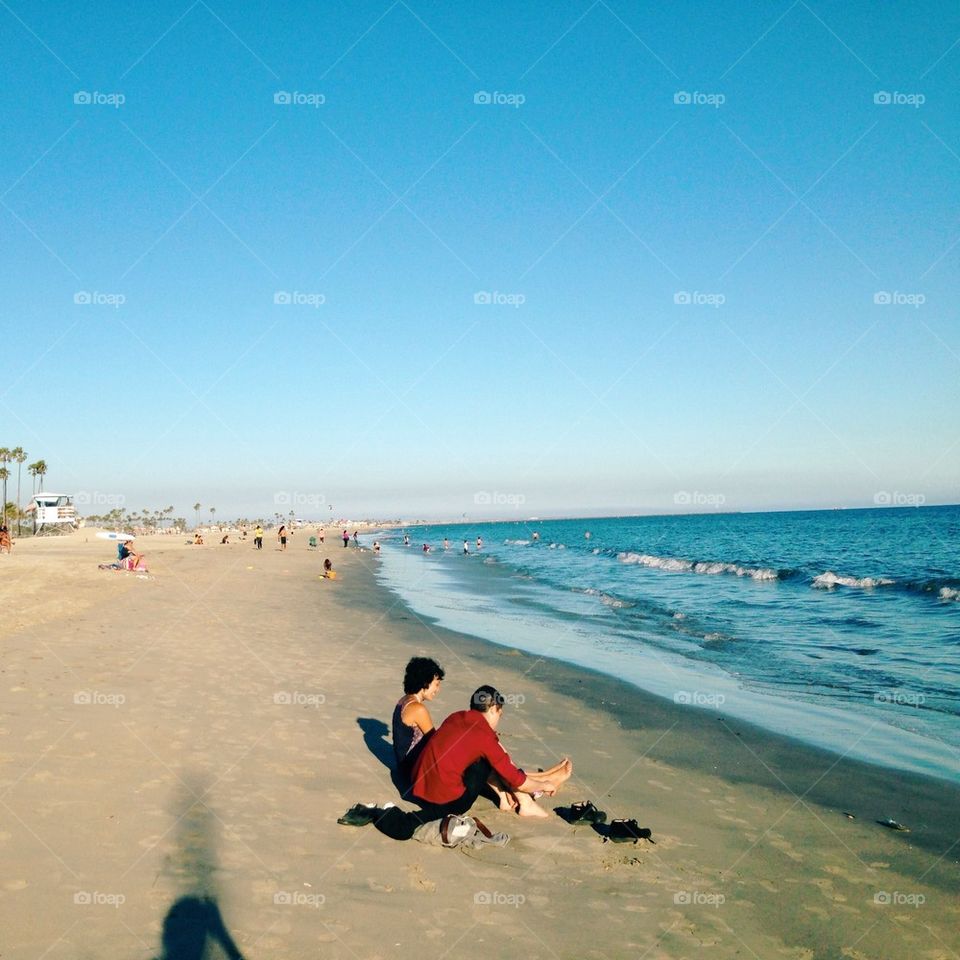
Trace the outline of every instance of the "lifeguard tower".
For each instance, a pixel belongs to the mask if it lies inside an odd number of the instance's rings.
[[[32,512],[34,516],[34,533],[47,532],[55,533],[72,532],[75,528],[78,521],[72,495],[52,493],[36,493],[33,498],[31,506],[27,508],[27,512]]]

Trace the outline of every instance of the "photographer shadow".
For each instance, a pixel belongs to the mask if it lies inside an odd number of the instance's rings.
[[[226,927],[218,904],[213,877],[216,869],[214,818],[204,799],[206,791],[197,779],[184,786],[173,812],[177,820],[174,848],[167,865],[184,893],[173,902],[164,919],[161,936],[162,953],[156,960],[203,960],[222,954],[230,960],[242,960],[242,954]]]

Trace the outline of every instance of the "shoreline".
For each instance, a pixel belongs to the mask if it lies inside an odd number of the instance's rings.
[[[10,960],[83,955],[156,956],[163,924],[183,895],[211,897],[247,960],[314,954],[319,943],[326,957],[388,957],[414,949],[502,954],[505,939],[528,957],[579,960],[646,956],[686,960],[706,949],[722,960],[947,957],[957,947],[957,853],[937,848],[953,823],[956,798],[902,778],[882,784],[877,771],[848,763],[824,776],[824,758],[739,724],[733,730],[693,713],[680,718],[624,683],[424,624],[374,580],[376,559],[368,550],[309,551],[298,535],[285,555],[272,543],[257,553],[248,542],[200,549],[157,536],[142,538],[152,579],[94,569],[105,545],[76,540],[22,550],[31,577],[55,584],[68,569],[78,577],[63,588],[64,597],[42,595],[56,618],[35,617],[6,642],[0,691],[0,796],[8,816],[0,829],[0,853],[8,870],[0,883],[0,926]],[[470,692],[483,681],[513,697],[500,728],[505,748],[523,766],[571,756],[575,767],[571,782],[546,808],[591,798],[609,817],[634,817],[652,830],[656,845],[605,845],[589,827],[571,827],[554,816],[534,824],[479,802],[474,813],[512,839],[505,848],[467,853],[394,842],[370,828],[339,827],[335,819],[355,802],[397,800],[386,765],[390,713],[400,691],[405,659],[414,654],[434,655],[448,673],[440,697],[431,706],[436,723],[465,704]],[[848,822],[834,807],[818,805],[818,791],[834,791],[845,773],[851,795],[868,807],[872,795],[885,800],[877,814],[904,820],[914,831],[896,834],[872,823],[873,809]],[[324,555],[333,559],[339,579],[327,583],[318,577]],[[885,808],[895,794],[905,806]]]
[[[581,698],[587,708],[603,713],[625,730],[645,733],[655,739],[644,756],[696,773],[723,771],[722,776],[734,783],[753,785],[812,800],[847,822],[844,812],[855,813],[857,819],[888,833],[874,821],[888,818],[911,826],[911,841],[936,855],[942,855],[958,842],[955,822],[943,816],[944,810],[960,809],[960,785],[942,778],[892,768],[845,756],[747,721],[720,715],[704,707],[685,707],[611,675],[560,659],[515,649],[480,637],[439,626],[432,618],[418,613],[374,578],[374,585],[387,596],[382,600],[393,627],[407,632],[411,618],[427,628],[453,649],[460,650],[496,669],[505,669],[503,657],[510,658],[510,672],[520,670],[563,696]],[[804,786],[812,771],[817,771],[813,785]],[[954,868],[960,865],[960,846],[954,858]],[[951,868],[949,885],[955,884],[956,870]]]

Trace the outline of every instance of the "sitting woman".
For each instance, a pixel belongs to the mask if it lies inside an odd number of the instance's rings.
[[[324,578],[333,580],[337,578],[337,574],[333,568],[332,561],[328,558],[324,560],[323,569],[324,571],[322,575]]]
[[[445,674],[442,668],[431,658],[414,657],[407,664],[403,683],[404,695],[395,706],[392,721],[392,735],[396,766],[396,781],[402,796],[407,797],[409,792],[413,765],[434,729],[434,724],[424,701],[433,700],[439,692]]]

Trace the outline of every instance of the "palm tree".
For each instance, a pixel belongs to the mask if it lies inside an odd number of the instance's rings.
[[[7,494],[6,483],[8,475],[7,464],[13,459],[11,449],[4,447],[0,447],[0,470],[2,470],[3,484],[2,498],[3,508],[3,519],[4,525],[6,518],[6,510]]]
[[[17,489],[17,514],[18,536],[21,536],[21,472],[22,464],[27,460],[27,455],[23,448],[18,446],[11,451],[12,457],[18,464]]]
[[[214,517],[216,512],[216,508],[211,506],[209,510],[211,517],[211,526],[213,526],[214,522]]]
[[[6,499],[6,490],[7,480],[9,476],[9,471],[5,466],[0,468],[0,480],[2,480],[3,486],[3,523],[5,526],[6,520],[6,510],[7,506]]]
[[[201,503],[198,502],[193,505],[193,509],[195,510],[196,514],[196,527],[199,528],[200,520],[200,515]]]
[[[34,473],[39,479],[39,491],[42,492],[43,482],[44,477],[48,471],[48,467],[43,459],[37,461],[32,465]]]

